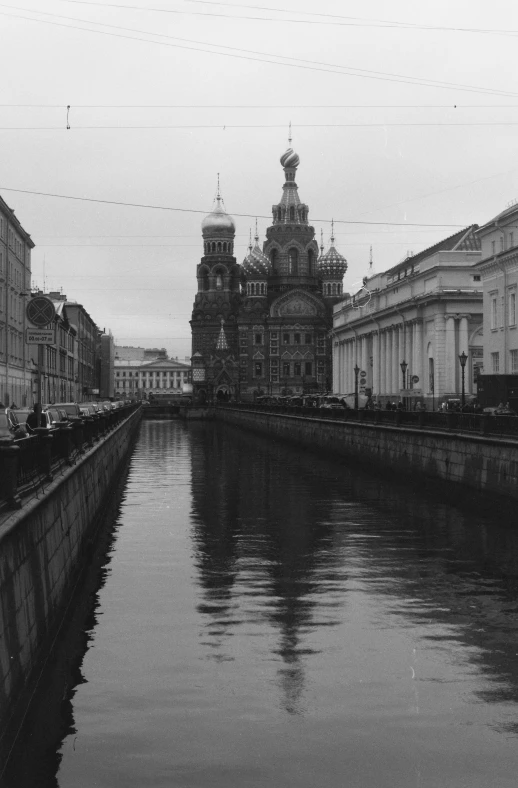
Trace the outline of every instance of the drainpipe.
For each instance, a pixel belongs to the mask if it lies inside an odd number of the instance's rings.
[[[493,259],[503,274],[504,280],[503,311],[504,348],[504,355],[503,374],[507,374],[508,361],[507,356],[508,337],[507,334],[507,292],[508,276],[506,268],[500,261],[496,260],[496,254]],[[496,229],[500,231],[504,239],[504,243],[503,245],[505,248],[505,232],[499,225],[497,220],[495,224]]]
[[[378,389],[380,389],[381,385],[381,353],[380,330],[380,325],[376,319],[371,316],[371,321],[376,324],[377,330],[377,343],[378,341],[377,350],[377,375]],[[381,391],[377,390],[376,395],[379,396]]]

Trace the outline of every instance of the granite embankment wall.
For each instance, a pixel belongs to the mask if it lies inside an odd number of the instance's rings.
[[[341,456],[366,467],[372,467],[419,479],[428,478],[461,485],[480,492],[518,499],[518,440],[465,433],[351,421],[344,422],[292,415],[235,409],[229,406],[216,409],[216,419],[322,451]]]
[[[67,602],[86,562],[99,521],[117,479],[125,467],[140,423],[141,413],[141,409],[133,412],[102,440],[86,451],[74,466],[67,469],[34,498],[25,502],[22,509],[2,519],[0,526],[0,753],[7,737],[12,734],[13,717],[19,715],[21,698],[35,678],[35,673],[48,651],[52,638],[62,619]]]

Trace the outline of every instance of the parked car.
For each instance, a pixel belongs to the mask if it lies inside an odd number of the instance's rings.
[[[76,421],[81,419],[81,415],[80,411],[79,406],[76,402],[67,402],[63,403],[59,403],[52,405],[44,405],[44,408],[53,407],[57,407],[61,410],[66,412],[69,421]]]
[[[17,416],[18,411],[13,410],[9,408],[2,408],[0,412],[6,418],[2,420],[10,436],[16,439],[27,437],[28,431],[24,423],[21,423]]]
[[[68,426],[69,420],[66,411],[61,408],[57,406],[48,407],[48,411],[51,415],[54,421],[54,423],[57,427],[64,426]]]

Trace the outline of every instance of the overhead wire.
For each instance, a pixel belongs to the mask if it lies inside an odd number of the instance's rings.
[[[210,16],[228,17],[232,19],[249,19],[265,21],[323,24],[339,26],[397,28],[401,29],[449,32],[455,32],[512,36],[516,35],[518,31],[501,29],[452,27],[437,25],[426,25],[395,20],[383,20],[323,13],[301,11],[295,10],[295,13],[301,16],[310,16],[311,20],[301,20],[278,18],[233,16],[224,14],[210,14],[184,10],[157,8],[102,2],[94,2],[90,0],[60,0],[67,3],[100,7],[118,8],[126,10],[136,10],[154,13],[169,13]],[[239,10],[258,10],[277,13],[292,14],[295,9],[282,9],[269,7],[220,2],[209,2],[209,0],[185,0],[188,2],[211,6],[221,6],[235,8]],[[319,20],[319,18],[333,20],[329,22]]]
[[[158,45],[217,55],[302,69],[375,80],[430,87],[491,95],[509,96],[516,97],[518,93],[483,87],[401,75],[336,64],[332,64],[252,50],[171,36],[165,34],[80,19],[63,15],[12,6],[1,2],[0,7],[18,10],[70,21],[110,28],[110,30],[99,30],[38,18],[33,16],[29,17],[0,10],[2,15],[34,22],[124,39],[141,41]],[[150,35],[156,38],[167,38],[167,42],[141,38],[141,35]],[[140,34],[135,36],[111,32],[114,29]],[[215,48],[229,50],[228,52],[214,51]],[[213,49],[200,49],[202,45]],[[186,43],[199,45],[187,47]],[[182,41],[182,44],[170,42]],[[235,54],[239,52],[248,54]]]
[[[113,205],[128,207],[174,212],[204,214],[208,213],[206,209],[194,209],[148,204],[84,197],[8,187],[0,184],[0,190],[37,196],[41,196],[74,201]],[[469,223],[426,223],[377,221],[377,222],[345,220],[334,218],[334,224],[358,225],[372,225],[412,227],[460,227],[469,226]],[[272,220],[270,215],[239,213],[233,212],[234,216],[250,218],[262,218]],[[333,219],[313,218],[311,221],[327,223]]]

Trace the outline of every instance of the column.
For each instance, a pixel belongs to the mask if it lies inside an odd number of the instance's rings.
[[[363,335],[361,339],[361,357],[360,370],[363,371],[368,372],[369,363],[368,356],[368,335]]]
[[[418,321],[415,325],[414,342],[414,358],[413,362],[415,373],[419,378],[419,382],[417,385],[424,393],[426,390],[424,377],[423,362],[422,363],[423,355],[423,350],[422,346],[423,342],[423,333],[422,335],[423,327],[422,322]]]
[[[459,331],[459,356],[463,351],[467,356],[469,352],[468,341],[468,316],[463,314],[460,318]]]
[[[446,316],[445,337],[445,355],[446,393],[451,394],[456,392],[456,369],[459,363],[455,353],[455,316]]]
[[[373,335],[373,368],[372,366],[373,374],[372,387],[374,393],[378,395],[380,391],[380,333],[378,329]]]
[[[392,393],[398,396],[400,387],[400,373],[399,360],[400,334],[398,326],[394,326],[392,334],[393,338],[392,345]]]
[[[380,394],[385,395],[387,390],[387,386],[386,382],[387,376],[387,369],[386,365],[387,353],[387,332],[383,331],[380,336]]]

